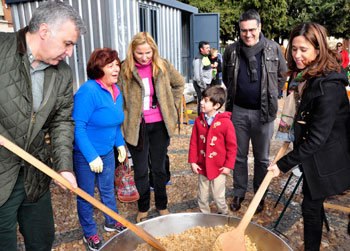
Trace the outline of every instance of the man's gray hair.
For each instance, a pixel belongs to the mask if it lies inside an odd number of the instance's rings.
[[[28,29],[30,33],[34,33],[38,31],[41,24],[45,23],[52,29],[56,28],[56,26],[70,20],[75,24],[77,30],[79,31],[80,35],[85,34],[86,28],[78,12],[70,5],[66,3],[60,1],[54,0],[56,1],[48,1],[41,4],[35,11],[29,23]]]

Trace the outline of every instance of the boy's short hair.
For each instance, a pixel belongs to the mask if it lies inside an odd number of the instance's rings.
[[[208,97],[211,102],[213,102],[214,105],[218,104],[220,105],[219,109],[222,107],[226,100],[226,91],[221,87],[217,85],[213,86],[211,86],[205,89],[202,93],[202,98],[204,98]]]

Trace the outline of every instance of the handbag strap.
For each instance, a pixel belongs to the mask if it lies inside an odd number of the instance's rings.
[[[121,167],[124,172],[127,173],[131,173],[131,169],[129,164],[129,160],[127,156],[124,161],[121,163]]]

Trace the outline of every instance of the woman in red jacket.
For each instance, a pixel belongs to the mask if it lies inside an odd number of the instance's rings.
[[[343,49],[343,44],[340,42],[338,42],[337,45],[337,50],[342,56],[342,67],[345,69],[349,64],[349,58],[348,53],[347,51]]]

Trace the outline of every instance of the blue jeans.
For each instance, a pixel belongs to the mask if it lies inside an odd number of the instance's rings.
[[[113,150],[104,156],[100,156],[103,162],[103,171],[99,173],[92,172],[88,163],[80,151],[74,151],[73,159],[74,163],[74,169],[77,181],[79,187],[93,197],[94,197],[95,185],[95,178],[96,180],[102,203],[117,213],[116,201],[114,187],[115,159]],[[93,218],[93,207],[90,203],[78,196],[77,197],[77,207],[79,220],[85,236],[88,237],[97,234],[97,226]],[[114,224],[117,222],[108,215],[104,214],[106,219],[106,224]]]

